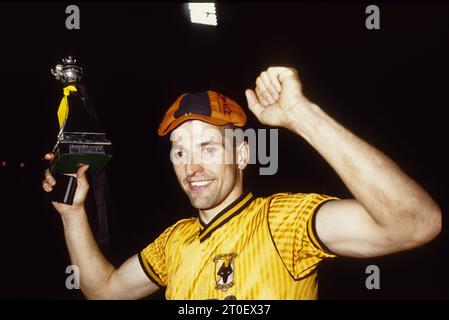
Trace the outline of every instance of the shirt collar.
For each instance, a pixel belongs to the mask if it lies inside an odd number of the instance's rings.
[[[221,211],[206,225],[199,217],[199,222],[203,228],[200,232],[199,237],[200,242],[202,242],[211,236],[212,233],[227,222],[240,213],[252,202],[253,196],[252,192],[246,191],[237,199]]]

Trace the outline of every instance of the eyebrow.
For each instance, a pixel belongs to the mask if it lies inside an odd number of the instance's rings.
[[[201,146],[199,147],[212,146],[224,146],[224,141],[219,142],[213,141],[205,141],[198,144],[197,145]],[[172,144],[172,148],[181,147],[183,147],[182,143],[180,143],[176,142]]]
[[[213,141],[206,141],[201,143],[200,144],[201,148],[202,147],[210,145],[223,146],[223,141],[219,142]]]

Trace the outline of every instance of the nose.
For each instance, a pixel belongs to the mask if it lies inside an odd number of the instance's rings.
[[[199,173],[203,171],[204,169],[202,165],[200,164],[199,164],[190,163],[185,165],[186,175],[189,176],[193,176],[197,173]]]
[[[201,151],[197,150],[192,150],[189,154],[188,158],[188,162],[185,163],[185,168],[187,177],[193,176],[198,173],[201,173],[204,169],[203,165],[201,161]]]

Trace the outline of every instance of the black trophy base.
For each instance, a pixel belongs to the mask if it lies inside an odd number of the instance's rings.
[[[56,174],[53,176],[56,182],[51,193],[49,195],[51,201],[53,201],[69,205],[73,205],[74,198],[77,187],[77,179],[74,177],[60,174]]]
[[[89,164],[89,171],[94,174],[100,173],[112,157],[109,155],[103,155],[81,154],[76,154],[60,153],[57,157],[53,162],[50,169],[52,173],[57,174],[75,174],[79,168],[81,164]]]
[[[89,173],[97,174],[101,172],[112,157],[111,152],[111,142],[107,140],[104,133],[90,133],[68,132],[64,132],[55,149],[55,158],[50,166],[50,171],[54,174],[71,174],[76,173],[81,164],[89,164]]]
[[[76,174],[81,164],[89,164],[89,173],[96,174],[101,172],[112,157],[111,152],[111,142],[107,140],[104,133],[68,132],[63,132],[59,137],[57,144],[54,151],[55,157],[50,166],[50,171],[56,180],[56,184],[50,195],[51,200],[61,203],[72,205],[77,186],[77,178],[65,174]]]

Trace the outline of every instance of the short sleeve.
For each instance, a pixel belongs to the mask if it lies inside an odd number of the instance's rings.
[[[311,274],[316,268],[319,262],[327,258],[333,258],[337,256],[326,248],[317,235],[315,228],[315,219],[316,213],[321,205],[328,201],[340,199],[335,197],[313,193],[305,194],[300,193],[296,194],[283,193],[274,195],[270,203],[268,218],[270,233],[277,250],[287,269],[294,279],[298,280]]]
[[[166,229],[163,233],[159,235],[157,239],[141,251],[138,255],[140,263],[144,271],[149,278],[157,285],[162,287],[167,285],[167,258],[169,246],[169,240],[174,231],[181,221]]]

